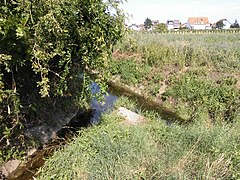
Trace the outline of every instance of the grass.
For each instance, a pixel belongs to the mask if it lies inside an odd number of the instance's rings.
[[[132,126],[125,126],[119,123],[122,119],[114,111],[103,115],[101,124],[81,131],[74,141],[57,151],[51,158],[46,161],[45,165],[41,168],[40,173],[37,179],[134,179],[236,179],[240,178],[240,140],[239,123],[217,125],[209,127],[202,123],[192,123],[187,126],[183,126],[176,124],[169,126],[159,119],[158,115],[153,112],[146,112],[137,108],[135,103],[123,97],[118,101],[116,106],[126,106],[130,109],[137,111],[143,115],[148,119],[149,123],[144,125]]]
[[[239,34],[167,34],[145,33],[132,33],[127,36],[126,40],[116,47],[110,66],[112,70],[112,76],[117,78],[117,82],[131,87],[136,90],[140,90],[144,96],[156,101],[176,112],[188,121],[196,120],[198,113],[197,109],[204,110],[211,122],[222,121],[234,121],[240,117],[240,54],[239,43],[240,41]]]
[[[71,143],[56,151],[54,155],[46,161],[45,165],[39,170],[38,179],[168,179],[240,179],[240,73],[240,51],[239,46],[240,38],[239,34],[168,34],[134,33],[128,35],[124,41],[116,47],[110,66],[113,78],[119,83],[138,91],[148,98],[153,99],[162,105],[176,112],[188,122],[184,126],[176,123],[169,125],[154,111],[147,111],[138,107],[136,103],[124,97],[119,98],[116,107],[123,106],[144,116],[149,122],[144,125],[126,126],[120,123],[123,119],[117,115],[115,111],[109,112],[103,115],[101,123],[96,126],[81,130]]]

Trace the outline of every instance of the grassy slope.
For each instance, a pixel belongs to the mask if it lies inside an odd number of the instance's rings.
[[[135,33],[129,35],[127,39],[116,49],[111,64],[112,74],[118,83],[122,83],[129,86],[139,93],[141,93],[178,113],[181,116],[187,121],[191,121],[208,118],[210,122],[228,121],[233,121],[240,118],[240,48],[239,44],[240,42],[239,34],[149,34]],[[199,117],[201,112],[204,112],[204,117]]]
[[[187,120],[192,122],[185,126],[175,124],[167,127],[154,112],[144,112],[136,108],[134,104],[125,98],[120,99],[119,104],[145,115],[151,122],[143,126],[126,127],[117,123],[122,120],[113,112],[104,115],[100,125],[83,130],[74,141],[55,153],[53,157],[48,160],[40,172],[39,179],[138,179],[194,179],[240,179],[240,157],[240,115],[239,111],[240,97],[240,65],[239,34],[231,34],[175,35],[157,34],[134,34],[122,43],[115,55],[111,64],[112,74],[116,77],[116,81],[132,86],[136,90],[177,112]]]
[[[125,126],[118,123],[122,119],[114,112],[110,112],[102,117],[102,124],[84,130],[80,132],[79,136],[75,138],[73,142],[67,145],[58,151],[49,159],[41,170],[38,179],[133,179],[137,179],[141,178],[146,179],[177,179],[181,178],[186,179],[201,178],[199,179],[218,178],[240,178],[239,170],[240,168],[240,138],[239,124],[229,125],[217,125],[212,127],[208,127],[199,123],[195,123],[187,126],[183,126],[175,124],[168,126],[153,112],[139,112],[149,119],[149,123],[144,125],[134,126]],[[117,106],[122,105],[136,111],[138,110],[133,103],[123,97],[119,101]]]

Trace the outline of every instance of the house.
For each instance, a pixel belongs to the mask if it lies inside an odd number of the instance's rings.
[[[136,24],[133,24],[128,27],[132,30],[139,31],[141,30],[140,26]]]
[[[140,24],[137,26],[139,26],[141,31],[144,30],[145,30],[144,24]]]
[[[180,28],[181,24],[179,20],[168,20],[166,24],[169,31],[170,30],[178,30]]]
[[[143,30],[144,26],[142,25],[133,24],[128,27],[132,30],[139,31]]]
[[[187,28],[189,29],[200,30],[211,29],[211,28],[208,17],[189,17],[187,23]]]
[[[159,20],[152,20],[152,23],[153,27],[154,27],[159,24]]]

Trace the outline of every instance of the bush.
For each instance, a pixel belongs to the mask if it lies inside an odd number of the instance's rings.
[[[40,107],[56,103],[63,103],[61,97],[66,96],[78,103],[83,104],[88,101],[90,92],[88,88],[90,81],[90,76],[87,74],[93,70],[106,70],[108,54],[110,54],[112,45],[122,36],[123,24],[123,18],[122,13],[118,8],[118,1],[108,1],[108,3],[104,3],[100,0],[95,0],[91,1],[85,0],[47,0],[43,1],[21,0],[15,0],[11,1],[1,1],[0,6],[0,70],[0,138],[1,147],[11,144],[10,137],[20,128],[19,123],[26,119],[28,122],[30,114],[36,114]],[[110,7],[115,9],[114,13],[110,13]],[[101,75],[99,79],[103,80],[105,76]]]

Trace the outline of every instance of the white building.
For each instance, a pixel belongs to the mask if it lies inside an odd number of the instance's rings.
[[[180,28],[180,24],[181,25],[179,20],[168,20],[166,24],[169,31],[170,30],[178,30]]]
[[[128,27],[132,30],[140,31],[141,29],[141,27],[139,25],[133,24]]]

